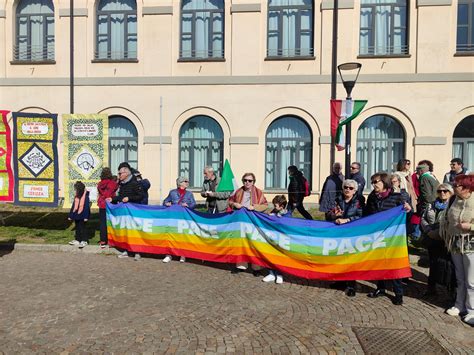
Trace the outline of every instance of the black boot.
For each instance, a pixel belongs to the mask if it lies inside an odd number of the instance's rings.
[[[356,292],[354,288],[352,287],[347,287],[345,291],[345,294],[349,297],[354,297],[356,294]]]
[[[382,296],[386,296],[386,292],[385,289],[377,289],[373,292],[371,292],[366,295],[370,298],[377,298]]]
[[[396,305],[402,305],[403,303],[403,295],[401,294],[395,294],[395,298],[392,301],[393,304]]]

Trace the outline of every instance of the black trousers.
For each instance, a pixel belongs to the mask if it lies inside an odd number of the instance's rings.
[[[430,239],[428,243],[426,243],[429,256],[429,269],[428,286],[433,287],[436,285],[436,277],[441,270],[439,270],[439,265],[438,260],[441,258],[446,258],[447,254],[447,250],[446,249],[443,241],[439,240]]]
[[[311,220],[313,219],[311,215],[309,213],[304,207],[302,200],[301,202],[296,202],[294,206],[291,206],[291,202],[289,208],[292,213],[296,208],[305,219]]]
[[[75,239],[80,242],[83,241],[87,241],[86,237],[85,228],[85,221],[83,220],[75,220]]]
[[[100,230],[100,241],[103,242],[108,243],[107,230],[106,211],[106,209],[99,209]]]
[[[393,279],[392,281],[391,279],[393,286],[393,290],[396,295],[403,295],[403,292],[402,279]],[[381,280],[377,281],[377,289],[381,289],[385,290],[386,288],[386,284],[385,280]]]

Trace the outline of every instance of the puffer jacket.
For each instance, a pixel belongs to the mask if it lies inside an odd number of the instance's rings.
[[[179,194],[178,189],[174,189],[170,191],[168,196],[167,196],[163,202],[163,206],[167,203],[171,202],[172,205],[174,205],[186,203],[187,204],[189,209],[193,209],[195,207],[196,203],[193,195],[191,191],[186,190],[184,195],[182,199],[181,200],[181,195]]]
[[[363,210],[365,206],[365,201],[364,197],[359,195],[356,193],[350,201],[346,202],[342,196],[336,197],[336,204],[344,213],[340,216],[335,216],[334,209],[330,211],[326,214],[326,220],[330,221],[334,221],[339,218],[347,218],[351,221],[357,220],[363,216]]]
[[[383,198],[378,198],[374,190],[369,195],[367,201],[366,207],[364,211],[364,215],[371,215],[380,212],[388,210],[397,206],[403,205],[405,201],[406,202],[401,194],[391,191],[387,197]]]
[[[130,202],[140,204],[144,197],[144,193],[140,184],[133,175],[130,179],[125,182],[120,182],[119,187],[118,196],[113,197],[112,203],[116,203],[121,202],[127,196]]]

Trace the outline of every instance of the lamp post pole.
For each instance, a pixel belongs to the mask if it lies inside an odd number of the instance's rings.
[[[333,16],[332,39],[332,53],[331,76],[331,98],[332,100],[336,99],[337,91],[337,58],[338,36],[337,37],[338,29],[338,0],[334,0]],[[332,167],[335,161],[335,143],[334,138],[331,133],[330,158],[330,164],[329,171],[332,172]]]
[[[74,0],[70,0],[70,113],[73,114],[74,112]]]

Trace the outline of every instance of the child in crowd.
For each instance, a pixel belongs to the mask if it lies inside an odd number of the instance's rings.
[[[275,208],[270,212],[270,215],[280,217],[291,217],[291,213],[286,208],[287,204],[287,200],[285,195],[278,195],[273,198],[272,202]],[[278,285],[283,283],[283,276],[275,270],[268,270],[269,274],[262,279],[263,282],[271,282],[275,281]]]
[[[68,219],[75,222],[75,239],[69,242],[70,245],[76,245],[80,248],[84,247],[88,244],[86,235],[85,230],[85,222],[87,222],[90,216],[90,208],[89,193],[82,182],[78,181],[74,184],[75,193],[75,197],[73,202],[71,208]]]
[[[105,248],[108,243],[107,231],[106,210],[106,199],[115,197],[116,193],[118,189],[118,184],[112,175],[110,167],[103,167],[101,175],[101,181],[97,184],[98,196],[97,202],[99,209],[100,231],[100,240],[99,244],[101,248]]]

